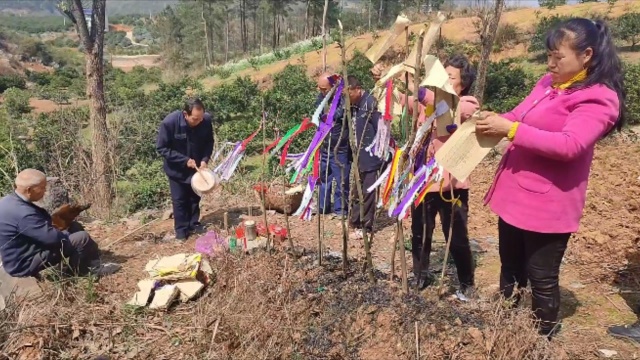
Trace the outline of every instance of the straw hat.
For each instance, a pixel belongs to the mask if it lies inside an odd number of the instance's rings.
[[[214,190],[219,184],[220,180],[216,174],[209,170],[202,170],[194,174],[191,180],[191,185],[194,191],[199,195],[206,194]]]

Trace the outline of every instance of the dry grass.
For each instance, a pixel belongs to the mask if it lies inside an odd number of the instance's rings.
[[[295,262],[283,253],[270,256],[264,253],[249,258],[229,256],[214,262],[217,273],[216,283],[197,301],[177,306],[165,314],[127,309],[94,291],[95,285],[90,279],[62,286],[50,283],[45,286],[44,300],[36,304],[14,303],[2,314],[1,349],[7,358],[28,359],[92,359],[102,354],[113,358],[164,359],[415,359],[415,322],[419,323],[420,352],[425,358],[490,359],[558,359],[566,356],[559,347],[536,335],[525,310],[504,311],[498,302],[481,301],[466,305],[438,299],[434,294],[401,296],[395,283],[384,282],[380,273],[378,284],[370,285],[360,270],[362,264],[353,261],[346,279],[339,259],[329,257],[324,268],[316,266],[314,253]]]

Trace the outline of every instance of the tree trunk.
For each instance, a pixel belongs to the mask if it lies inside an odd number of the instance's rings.
[[[277,15],[275,12],[275,8],[274,11],[273,18],[272,31],[273,29],[272,38],[272,49],[275,50],[277,45],[276,43],[277,37]]]
[[[380,0],[379,8],[378,13],[378,28],[381,24],[382,18],[383,7],[384,1],[382,0]]]
[[[485,26],[481,35],[482,50],[480,62],[479,63],[474,95],[482,103],[485,89],[486,77],[490,60],[490,57],[498,27],[499,22],[504,6],[504,0],[496,0],[493,13],[487,12],[485,16],[490,17],[485,20]]]
[[[205,15],[205,2],[202,2],[201,18],[202,18],[204,28],[205,38],[206,47],[205,62],[205,67],[208,67],[212,65],[212,61],[210,43],[209,28],[206,16]]]
[[[328,0],[325,0],[323,13],[322,26],[323,48],[323,71],[327,72],[327,41],[326,22],[328,7]]]
[[[305,41],[309,36],[309,19],[310,1],[312,0],[307,0],[306,5],[305,15],[304,26],[304,35]]]
[[[243,53],[247,53],[247,44],[248,40],[246,28],[246,0],[241,0],[240,3],[240,20],[241,30],[240,28],[241,35],[242,49]]]
[[[94,182],[93,190],[94,200],[92,208],[98,211],[101,215],[108,215],[113,194],[112,189],[112,172],[111,159],[109,155],[110,146],[109,143],[109,136],[106,115],[107,115],[104,92],[103,57],[103,52],[102,47],[96,44],[91,52],[86,54],[85,58],[86,62],[86,94],[90,102],[90,127],[93,131],[92,136],[92,146],[91,150],[92,158],[92,170]]]
[[[86,94],[90,102],[90,112],[89,125],[92,131],[91,154],[92,158],[91,171],[92,183],[90,197],[93,204],[92,208],[98,215],[108,216],[110,210],[113,193],[112,163],[106,114],[106,109],[104,91],[104,78],[103,55],[106,0],[94,0],[92,6],[93,15],[91,28],[88,27],[83,12],[83,6],[81,0],[74,0],[71,9],[63,12],[74,20],[75,26],[85,50],[86,90]]]
[[[371,24],[372,14],[373,0],[371,0],[369,1],[368,14],[368,31],[371,31]]]
[[[228,62],[229,48],[230,26],[229,17],[229,13],[228,9],[225,8],[226,28],[226,32],[225,51],[225,63]]]

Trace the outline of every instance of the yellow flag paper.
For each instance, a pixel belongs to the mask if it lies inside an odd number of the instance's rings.
[[[456,179],[461,182],[465,181],[471,173],[494,147],[500,142],[501,138],[497,137],[489,137],[480,135],[475,132],[475,125],[480,116],[476,114],[461,125],[458,128],[435,154],[436,161]]]
[[[371,62],[375,64],[390,47],[394,44],[396,40],[408,27],[411,23],[409,19],[404,15],[400,14],[391,28],[388,34],[378,39],[374,44],[365,54],[365,55]]]
[[[436,18],[430,25],[424,38],[422,46],[422,51],[421,53],[424,58],[428,54],[431,48],[437,39],[439,32],[441,26],[446,19],[446,18],[442,13],[438,12]],[[406,59],[404,63],[408,66],[408,71],[413,74],[416,62],[417,53],[419,45],[417,41],[411,52]]]
[[[456,124],[460,125],[460,117],[458,109],[459,105],[459,99],[449,80],[449,76],[441,62],[434,55],[427,55],[424,60],[425,69],[425,77],[420,85],[436,89],[434,91],[435,102],[445,101],[450,109],[436,119],[436,132],[437,136],[445,136],[449,134],[446,129],[446,125]]]

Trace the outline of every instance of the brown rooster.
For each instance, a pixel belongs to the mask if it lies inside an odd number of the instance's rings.
[[[78,217],[81,212],[86,210],[91,207],[91,204],[86,204],[82,205],[65,203],[54,211],[52,215],[52,223],[55,228],[61,231],[67,230],[70,226],[73,221]]]

